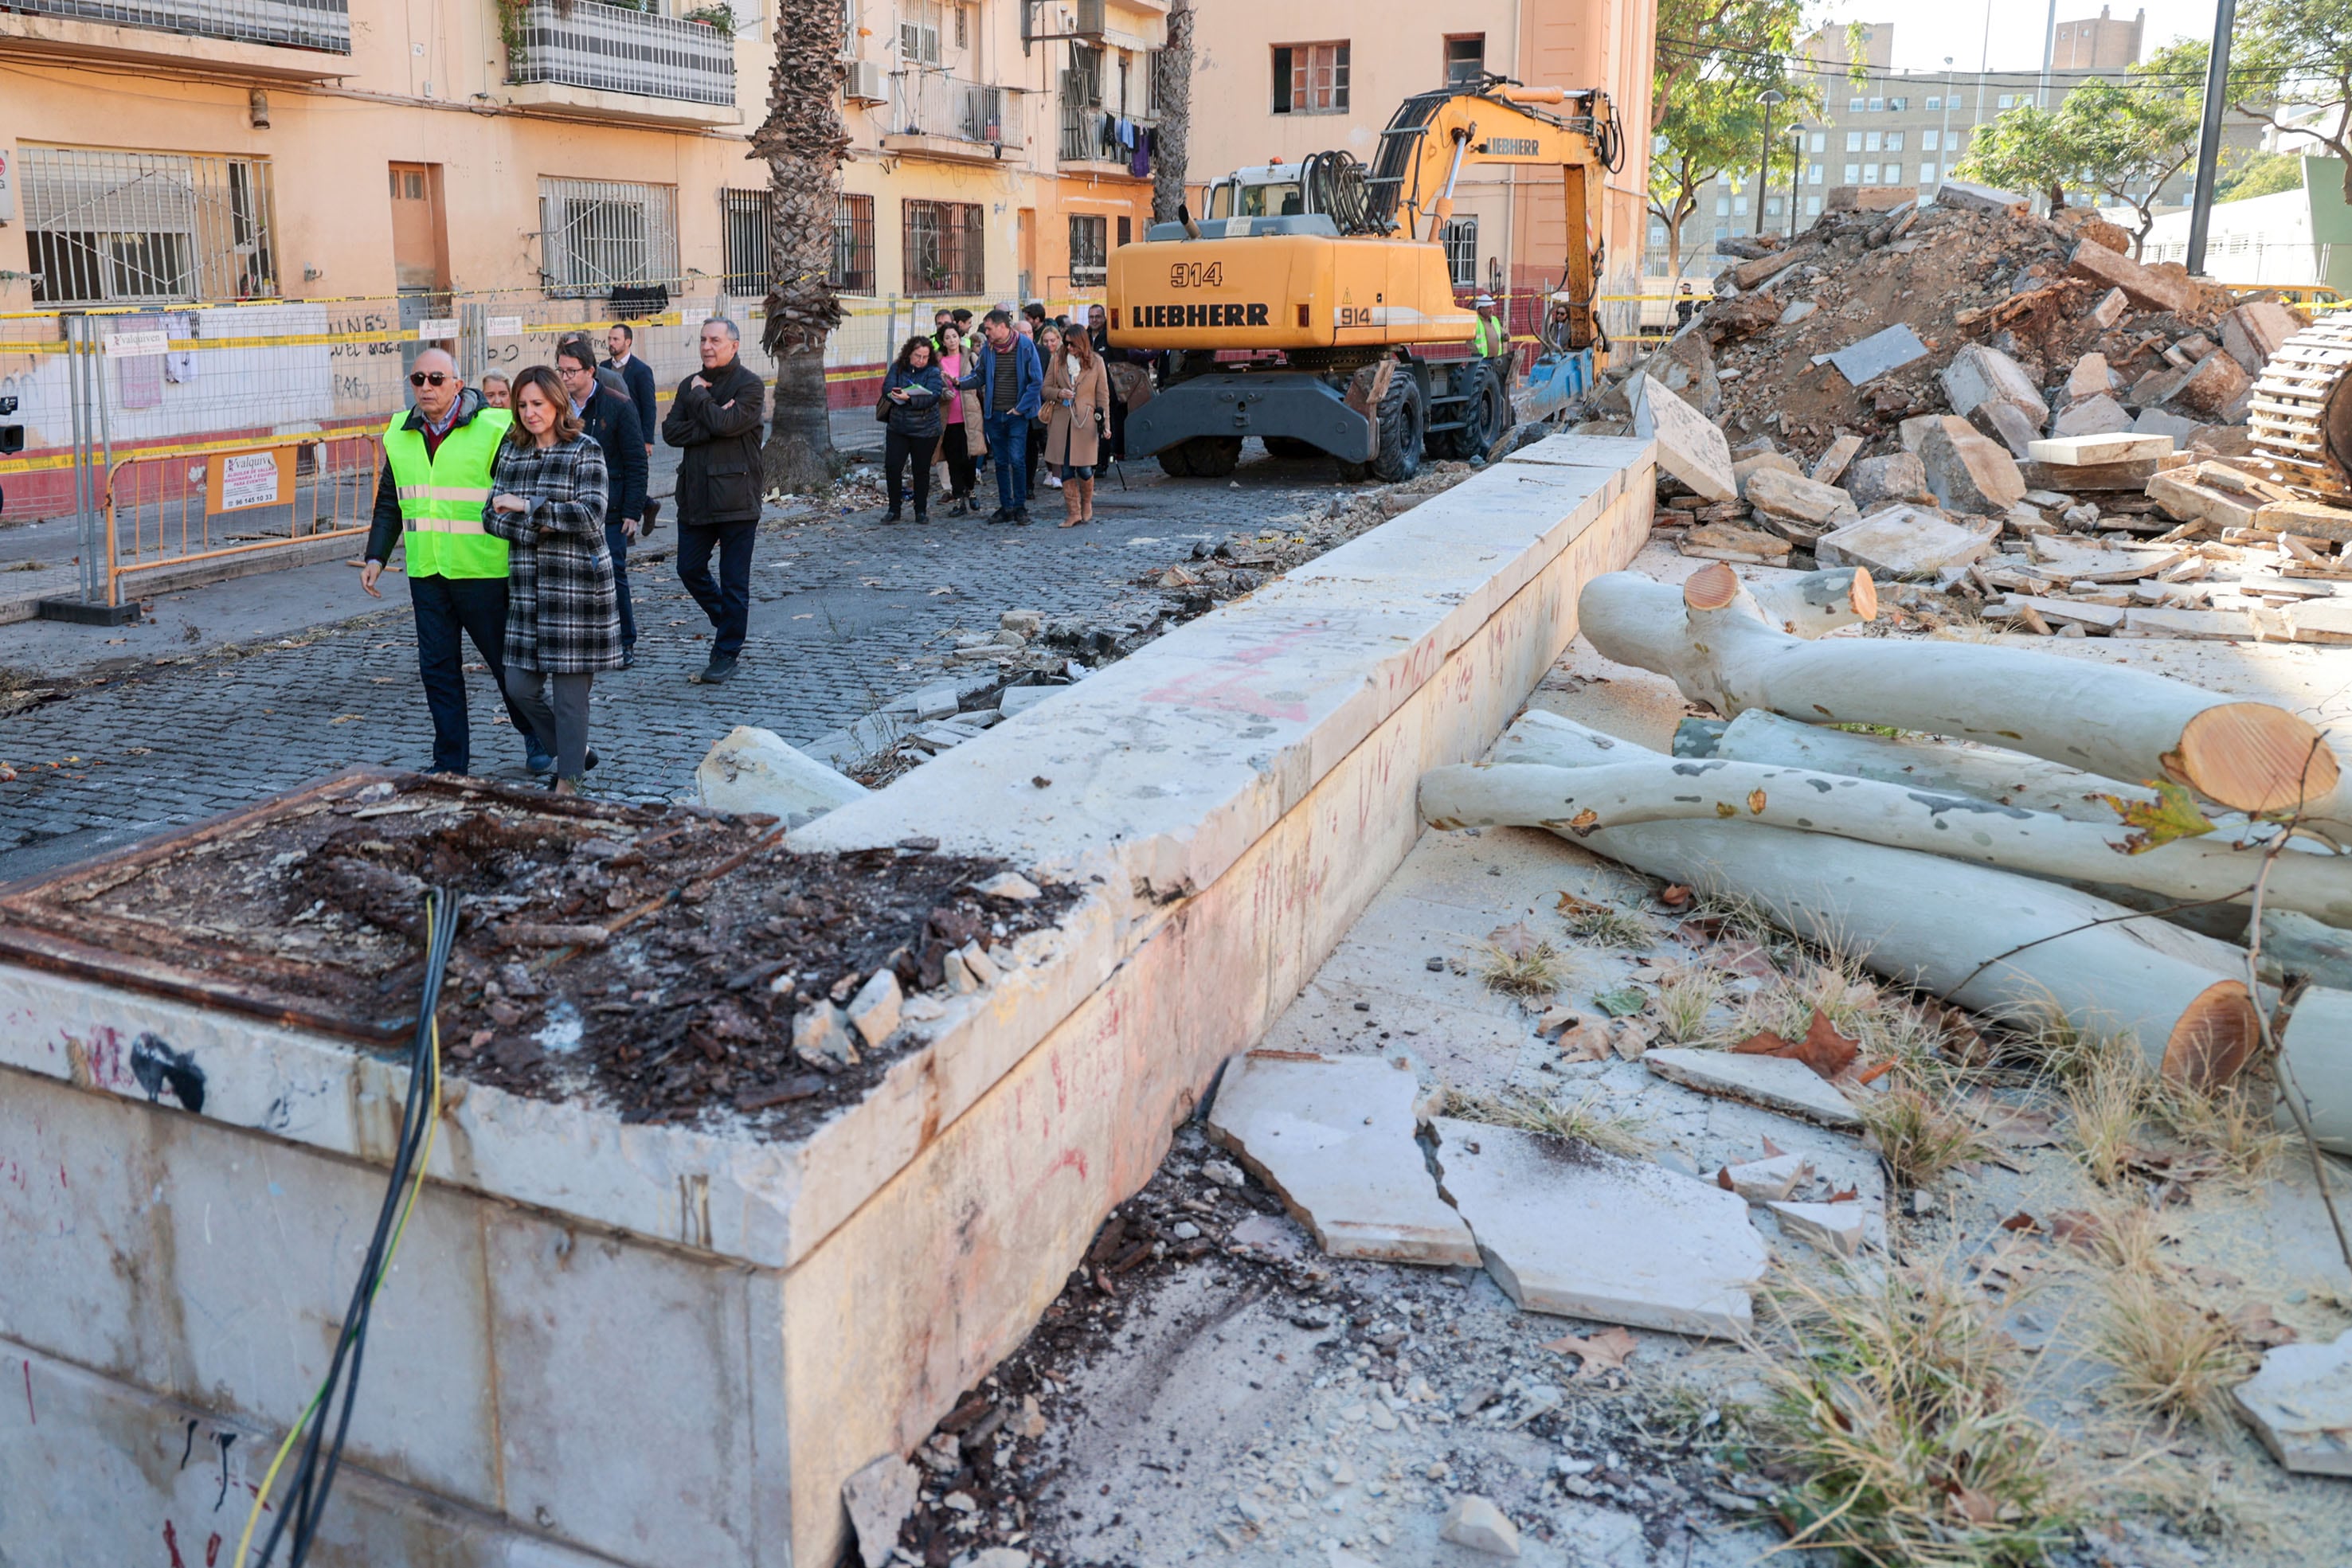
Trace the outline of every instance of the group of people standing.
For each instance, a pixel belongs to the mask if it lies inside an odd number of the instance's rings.
[[[978,333],[967,337],[970,312],[940,310],[931,334],[910,337],[887,369],[875,408],[885,434],[886,523],[902,522],[910,487],[915,522],[928,525],[934,458],[948,468],[948,517],[974,514],[978,459],[992,458],[999,504],[989,523],[1024,525],[1032,521],[1027,504],[1044,464],[1047,486],[1063,490],[1066,528],[1092,522],[1096,475],[1107,454],[1117,457],[1126,411],[1109,375],[1111,350],[1099,306],[1088,326],[1045,320],[1042,305],[1032,304],[1020,318],[1002,308],[982,317]]]
[[[361,585],[373,597],[398,544],[416,622],[420,674],[435,732],[433,772],[468,773],[472,763],[461,646],[468,639],[499,686],[510,719],[526,742],[527,766],[559,792],[575,792],[599,758],[588,743],[590,694],[595,674],[634,667],[636,631],[627,581],[627,549],[656,515],[646,493],[656,386],[626,326],[614,327],[602,364],[585,337],[559,343],[553,363],[485,378],[486,393],[466,386],[450,354],[436,347],[419,353],[408,375],[414,406],[390,422]],[[677,486],[679,578],[714,626],[710,656],[692,680],[718,685],[734,674],[747,631],[751,559],[761,505],[764,382],[740,361],[740,329],[715,317],[700,329],[701,371],[682,381],[660,426],[662,441],[682,452]]]

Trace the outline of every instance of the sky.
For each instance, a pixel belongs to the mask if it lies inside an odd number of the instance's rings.
[[[1894,24],[1893,64],[1897,70],[1941,71],[1945,56],[1952,56],[1955,70],[1975,70],[1986,55],[1988,6],[1990,19],[1990,69],[2040,68],[2049,17],[2048,0],[1950,0],[1923,11],[1887,0],[1831,0],[1823,9],[1829,20],[1840,23],[1855,20]],[[2114,16],[2126,19],[2143,7],[2147,15],[2142,57],[2179,37],[2210,37],[2217,8],[2212,0],[2104,0]],[[2058,0],[2057,19],[2062,22],[2096,17],[2102,7],[2100,0]]]

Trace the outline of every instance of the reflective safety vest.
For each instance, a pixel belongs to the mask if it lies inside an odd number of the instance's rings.
[[[1502,353],[1507,344],[1507,334],[1502,321],[1481,317],[1477,319],[1473,339],[1475,352],[1483,357],[1490,357]]]
[[[482,519],[490,498],[492,466],[498,446],[511,426],[510,411],[482,407],[468,422],[452,428],[429,457],[422,429],[408,428],[409,411],[395,415],[383,434],[383,452],[394,479],[404,526],[404,570],[412,576],[438,576],[455,579],[505,578],[508,574],[508,543],[486,531]]]

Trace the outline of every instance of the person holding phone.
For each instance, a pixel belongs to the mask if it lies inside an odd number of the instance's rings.
[[[540,745],[555,758],[551,788],[558,793],[576,793],[596,757],[587,747],[590,693],[595,673],[624,667],[614,570],[604,530],[610,483],[604,449],[584,430],[571,396],[554,369],[542,365],[524,369],[514,380],[514,424],[497,449],[486,528],[508,543],[511,560],[504,662],[507,691],[522,710]]]
[[[915,522],[929,525],[929,466],[941,426],[942,380],[931,339],[919,334],[907,340],[887,372],[877,410],[886,426],[885,464],[887,508],[884,523],[901,522],[906,465],[912,462]]]

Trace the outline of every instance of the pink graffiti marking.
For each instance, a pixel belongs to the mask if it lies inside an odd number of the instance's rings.
[[[1143,695],[1142,701],[1248,714],[1256,716],[1302,722],[1308,716],[1303,702],[1276,700],[1253,689],[1253,682],[1263,678],[1263,667],[1303,641],[1319,635],[1327,627],[1318,622],[1219,659],[1206,670],[1179,677]]]

